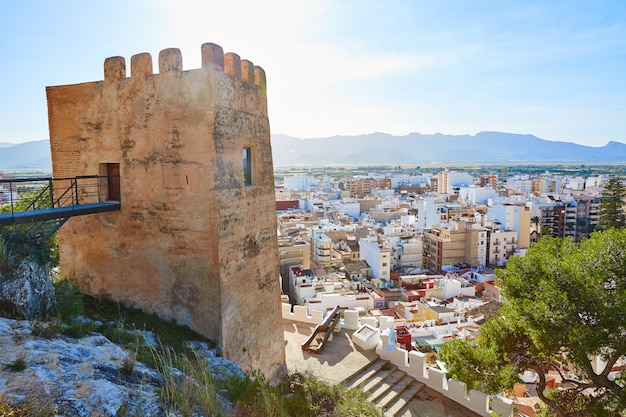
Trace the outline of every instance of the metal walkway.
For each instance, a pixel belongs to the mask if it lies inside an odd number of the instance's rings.
[[[22,224],[31,224],[34,232],[50,237],[71,217],[76,216],[120,210],[121,206],[120,197],[120,181],[119,176],[92,176],[79,176],[72,178],[26,178],[0,179],[0,226],[8,226]],[[28,202],[20,198],[24,191],[30,191]]]

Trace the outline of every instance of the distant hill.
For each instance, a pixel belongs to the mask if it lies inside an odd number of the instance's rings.
[[[325,138],[302,139],[279,134],[271,135],[273,160],[275,165],[357,164],[421,164],[434,162],[447,163],[626,163],[626,143],[611,142],[601,147],[590,147],[567,142],[548,141],[529,135],[494,132],[482,132],[475,135],[446,135],[442,134],[424,135],[415,132],[405,136],[395,136],[383,133],[376,133],[353,136],[336,136]],[[0,142],[0,169],[25,169],[32,168],[51,169],[50,147],[48,139],[17,144]]]
[[[529,135],[494,132],[482,132],[475,135],[446,135],[442,134],[424,135],[415,132],[405,136],[395,136],[383,133],[376,133],[354,136],[335,136],[326,138],[300,139],[284,135],[272,135],[272,147],[273,161],[275,165],[347,164],[419,164],[435,162],[450,163],[562,163],[570,162],[603,163],[626,162],[626,143],[610,142],[602,147],[590,147],[567,142],[548,141]]]
[[[19,144],[3,143],[0,144],[0,169],[51,169],[52,165],[51,160],[50,146],[48,140],[39,140],[37,141],[32,141]]]

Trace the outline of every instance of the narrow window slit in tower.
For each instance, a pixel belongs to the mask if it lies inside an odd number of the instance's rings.
[[[243,162],[244,186],[252,186],[252,156],[250,147],[243,147]]]

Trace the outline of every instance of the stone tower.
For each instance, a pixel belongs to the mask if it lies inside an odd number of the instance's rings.
[[[81,289],[89,294],[105,296],[188,326],[219,343],[226,357],[246,369],[258,369],[271,377],[285,361],[281,318],[273,172],[266,93],[266,79],[263,69],[233,53],[224,53],[220,46],[208,43],[201,46],[202,68],[183,71],[181,53],[177,48],[160,51],[158,62],[159,74],[153,74],[152,56],[146,52],[131,57],[130,78],[126,74],[126,64],[123,56],[105,59],[103,81],[47,87],[50,139],[54,178],[87,175],[120,175],[119,186],[109,188],[109,199],[121,201],[121,211],[72,218],[60,229],[61,273],[76,280]]]

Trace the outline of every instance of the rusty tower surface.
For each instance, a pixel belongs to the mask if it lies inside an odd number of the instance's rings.
[[[62,275],[74,278],[83,291],[95,295],[102,295],[185,325],[220,343],[226,357],[245,369],[256,368],[271,376],[285,362],[281,318],[273,172],[266,93],[266,81],[263,69],[233,53],[224,53],[220,46],[208,43],[201,46],[202,68],[183,71],[181,53],[177,48],[160,51],[158,62],[159,74],[153,74],[152,56],[146,52],[131,57],[130,78],[126,74],[126,63],[123,57],[107,58],[104,64],[104,80],[71,85],[47,87],[50,139],[54,177],[69,177],[97,173],[110,176],[119,175],[119,183],[108,185],[109,198],[121,201],[121,211],[71,218],[59,232]]]

